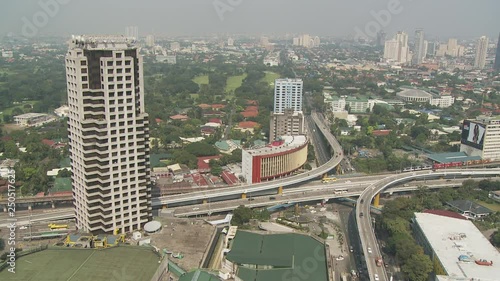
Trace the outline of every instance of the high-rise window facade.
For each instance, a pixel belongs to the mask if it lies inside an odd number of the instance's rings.
[[[141,228],[152,216],[150,181],[148,116],[144,109],[144,89],[142,59],[135,44],[135,39],[121,36],[78,36],[71,39],[66,57],[66,71],[69,112],[68,123],[70,154],[72,169],[72,185],[76,217],[76,224],[79,229],[96,233],[127,232]]]

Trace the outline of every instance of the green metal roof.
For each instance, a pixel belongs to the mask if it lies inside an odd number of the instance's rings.
[[[467,156],[465,152],[450,152],[448,153],[440,153],[430,154],[429,153],[428,158],[436,162],[440,163],[444,163],[459,162],[468,161],[481,160],[481,156]]]
[[[220,279],[214,275],[211,274],[207,272],[199,270],[197,270],[184,274],[180,276],[179,281],[220,281]]]
[[[238,231],[233,241],[232,249],[225,258],[239,265],[237,274],[243,281],[262,281],[293,280],[294,276],[300,279],[303,277],[305,267],[314,267],[316,270],[307,271],[307,280],[312,281],[327,281],[328,279],[324,245],[311,237],[294,233],[290,234],[279,234],[263,235],[255,233],[243,231]]]

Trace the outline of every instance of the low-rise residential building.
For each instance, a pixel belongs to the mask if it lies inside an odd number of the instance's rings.
[[[40,126],[46,123],[53,121],[54,119],[53,117],[47,114],[41,113],[27,113],[19,115],[13,117],[16,124],[20,126],[30,127],[35,126]]]

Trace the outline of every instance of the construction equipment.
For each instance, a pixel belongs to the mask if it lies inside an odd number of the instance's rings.
[[[66,229],[70,227],[66,224],[56,224],[52,223],[47,226],[52,230],[59,229]]]

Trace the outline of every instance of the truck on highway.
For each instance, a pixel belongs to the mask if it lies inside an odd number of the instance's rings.
[[[380,267],[383,265],[382,258],[380,257],[376,257],[375,260],[377,266]]]

